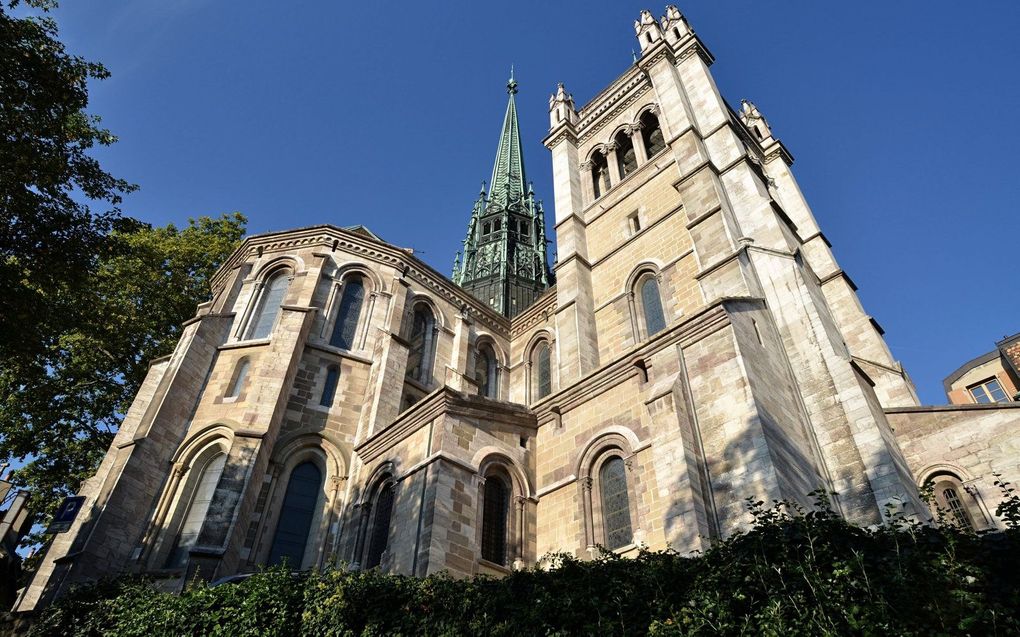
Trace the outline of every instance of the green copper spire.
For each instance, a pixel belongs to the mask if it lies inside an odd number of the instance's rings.
[[[524,310],[550,285],[551,275],[547,263],[544,212],[531,187],[526,181],[515,100],[518,87],[512,71],[507,86],[509,98],[488,191],[485,182],[474,204],[462,255],[458,253],[453,272],[453,280],[477,298],[505,316],[512,317]]]
[[[526,181],[515,100],[518,85],[513,75],[513,68],[507,86],[509,98],[490,182],[489,200],[506,204],[519,200],[524,196]]]

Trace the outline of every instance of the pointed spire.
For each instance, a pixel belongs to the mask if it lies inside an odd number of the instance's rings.
[[[507,85],[509,98],[490,183],[489,200],[490,204],[495,203],[505,207],[521,199],[524,195],[525,176],[517,113],[514,98],[518,86],[511,68],[511,75]]]

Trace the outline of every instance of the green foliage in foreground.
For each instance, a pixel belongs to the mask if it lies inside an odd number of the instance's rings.
[[[196,584],[180,596],[156,592],[142,579],[123,579],[76,590],[41,616],[30,634],[34,637],[65,635],[521,635],[630,634],[677,635],[747,634],[752,635],[1020,635],[1020,531],[1014,527],[1001,534],[975,535],[946,525],[938,529],[903,522],[874,530],[852,526],[825,509],[806,514],[782,504],[768,510],[752,502],[753,529],[720,542],[703,555],[685,558],[670,552],[646,552],[631,560],[608,555],[590,562],[557,555],[546,560],[546,569],[524,570],[502,579],[482,578],[458,580],[439,575],[421,579],[368,572],[323,571],[294,576],[282,569],[268,570],[242,582],[214,587]]]

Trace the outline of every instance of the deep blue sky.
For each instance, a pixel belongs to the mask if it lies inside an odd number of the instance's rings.
[[[70,50],[106,64],[114,76],[93,86],[91,108],[122,141],[98,154],[107,169],[142,186],[126,200],[125,212],[156,224],[185,222],[187,217],[239,210],[248,216],[252,233],[320,223],[366,224],[389,242],[417,249],[431,265],[448,273],[480,183],[490,172],[506,97],[504,86],[511,62],[516,68],[527,171],[552,214],[550,159],[540,142],[547,128],[547,99],[560,80],[582,105],[631,64],[633,21],[646,3],[607,1],[357,3],[217,2],[210,0],[111,0],[84,3],[67,0],[54,14]],[[907,366],[925,403],[945,402],[940,380],[966,360],[991,349],[996,339],[1019,330],[1016,261],[1020,131],[1013,114],[1020,102],[1020,4],[918,1],[839,3],[805,0],[782,2],[698,0],[679,6],[718,60],[712,68],[719,87],[732,105],[752,98],[797,159],[793,169],[843,267],[858,284],[865,308],[882,324],[893,353]],[[649,6],[658,17],[665,5]]]

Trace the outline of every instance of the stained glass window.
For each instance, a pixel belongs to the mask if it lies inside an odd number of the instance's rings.
[[[541,399],[551,393],[551,371],[550,348],[548,342],[542,341],[536,348],[535,354],[536,384],[536,399]]]
[[[376,500],[374,510],[374,516],[371,535],[365,563],[365,568],[372,568],[378,566],[387,547],[389,535],[394,497],[393,488],[390,483],[381,488]]]
[[[485,480],[482,528],[482,558],[497,564],[504,565],[506,560],[506,538],[509,498],[508,489],[501,479],[494,477],[490,477]]]
[[[641,285],[641,297],[642,307],[644,314],[647,336],[650,337],[659,332],[665,328],[665,322],[658,285],[656,279],[650,276]]]
[[[330,344],[343,349],[353,349],[364,296],[364,286],[361,277],[351,277],[344,282],[343,291],[332,334]]]
[[[323,478],[319,469],[313,462],[305,462],[295,467],[288,483],[268,562],[271,565],[287,562],[291,568],[300,568],[308,539]]]
[[[603,526],[605,531],[605,542],[606,548],[613,550],[632,543],[632,534],[625,462],[621,457],[613,457],[606,461],[599,470],[599,488],[601,493]]]
[[[200,469],[199,478],[192,494],[188,509],[180,528],[176,540],[168,558],[167,567],[174,568],[182,567],[187,563],[190,549],[196,543],[226,461],[226,454],[220,453],[211,459]]]
[[[412,326],[410,336],[410,346],[407,367],[406,376],[424,384],[430,383],[433,351],[432,345],[434,324],[434,318],[431,312],[426,306],[419,304],[414,310],[412,318]]]
[[[248,338],[256,339],[269,337],[278,315],[289,283],[289,272],[281,271],[273,275],[265,283],[259,300],[257,309],[251,320]]]

